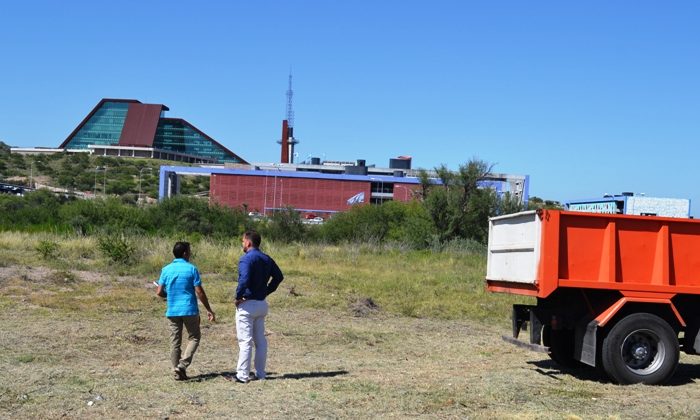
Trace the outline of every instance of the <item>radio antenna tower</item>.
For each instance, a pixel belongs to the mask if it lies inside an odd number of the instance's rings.
[[[287,101],[286,110],[286,118],[283,122],[282,137],[278,142],[281,146],[281,156],[280,163],[294,163],[295,154],[294,150],[294,146],[300,142],[295,138],[293,133],[294,119],[294,114],[292,102],[293,96],[291,67],[288,79],[288,89],[286,92]]]
[[[292,79],[291,68],[290,73],[288,77],[288,90],[286,91],[287,103],[286,109],[286,113],[288,124],[290,128],[294,126],[294,114],[292,102],[293,96],[292,83]],[[291,136],[291,131],[290,134]]]

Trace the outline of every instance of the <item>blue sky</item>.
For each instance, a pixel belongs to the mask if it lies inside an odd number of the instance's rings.
[[[531,175],[530,194],[548,199],[563,200],[632,191],[653,196],[691,198],[694,212],[700,207],[698,148],[700,127],[700,2],[690,1],[382,1],[132,1],[28,1],[4,2],[0,16],[0,140],[14,146],[57,146],[102,97],[137,99],[146,103],[162,103],[170,107],[169,116],[184,118],[247,160],[258,162],[278,162],[281,121],[285,116],[285,94],[290,66],[294,76],[295,134],[301,141],[297,149],[301,160],[310,155],[336,160],[362,159],[386,167],[391,157],[412,155],[414,167],[432,168],[442,163],[453,169],[475,157],[494,164],[497,172]]]

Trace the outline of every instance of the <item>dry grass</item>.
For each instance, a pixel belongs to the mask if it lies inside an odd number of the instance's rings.
[[[543,355],[515,348],[499,340],[507,330],[506,314],[497,314],[498,322],[481,322],[480,311],[445,318],[402,316],[401,295],[415,292],[398,290],[420,281],[444,282],[447,290],[501,312],[501,303],[490,301],[470,284],[460,289],[452,277],[464,278],[462,262],[455,255],[377,254],[362,249],[273,247],[289,277],[272,298],[268,324],[270,380],[242,385],[226,381],[220,374],[232,371],[237,356],[231,297],[233,271],[206,275],[206,287],[220,320],[215,324],[204,323],[202,344],[189,371],[192,380],[180,384],[169,377],[168,338],[163,302],[154,296],[150,274],[121,274],[91,257],[82,259],[89,270],[73,269],[66,260],[67,245],[61,244],[63,262],[55,265],[45,262],[21,263],[25,257],[3,243],[31,249],[35,237],[10,238],[0,235],[0,261],[17,257],[18,263],[0,267],[0,418],[184,418],[188,417],[317,418],[417,417],[442,418],[697,418],[700,414],[700,367],[695,359],[685,356],[671,386],[616,386],[588,371],[562,372]],[[367,295],[378,307],[355,316],[355,310]],[[213,259],[236,260],[236,247],[220,249]],[[387,273],[373,282],[369,267],[382,261]],[[393,280],[397,301],[388,298],[385,292],[372,295],[365,292],[388,287]],[[348,265],[356,267],[358,283],[346,288],[341,284],[350,278]],[[336,293],[337,304],[315,307],[317,301]],[[168,251],[169,246],[153,243],[153,254]],[[224,263],[203,261],[203,266],[224,267]]]

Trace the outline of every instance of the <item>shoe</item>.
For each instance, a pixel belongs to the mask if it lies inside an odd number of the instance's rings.
[[[189,379],[186,374],[186,373],[185,369],[181,368],[175,368],[174,371],[174,379],[177,381],[181,381]]]
[[[247,383],[250,381],[248,380],[243,380],[238,377],[236,373],[229,375],[224,375],[224,378],[229,381],[239,383]]]

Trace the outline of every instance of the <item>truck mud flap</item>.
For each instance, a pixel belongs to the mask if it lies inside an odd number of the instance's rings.
[[[582,328],[576,328],[576,336],[577,334],[575,353],[577,359],[581,362],[595,368],[596,362],[597,336],[598,322],[594,320],[585,324],[585,330]],[[579,339],[579,334],[583,334],[583,338]]]

